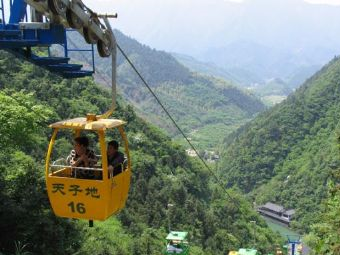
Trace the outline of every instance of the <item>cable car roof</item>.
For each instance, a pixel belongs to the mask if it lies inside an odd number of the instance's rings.
[[[166,240],[178,240],[182,241],[187,239],[186,238],[188,234],[188,232],[183,232],[171,231],[166,238]]]
[[[116,119],[101,119],[93,121],[89,120],[86,119],[88,118],[75,118],[73,119],[65,120],[54,123],[50,125],[51,128],[55,128],[66,129],[64,128],[73,129],[94,130],[104,130],[114,128],[116,128],[125,124],[127,123],[123,121]]]

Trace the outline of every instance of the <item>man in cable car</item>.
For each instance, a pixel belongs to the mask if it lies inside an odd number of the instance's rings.
[[[109,173],[112,173],[112,176],[115,176],[121,173],[123,169],[124,166],[123,165],[125,158],[123,153],[119,151],[119,145],[117,141],[113,140],[108,143],[107,151],[108,163],[108,167]]]
[[[73,167],[72,176],[73,177],[83,179],[94,179],[95,175],[94,171],[88,168],[91,168],[95,166],[98,160],[95,154],[92,150],[88,149],[89,143],[89,141],[87,137],[83,136],[81,137],[76,137],[74,140],[74,148],[70,153],[70,154],[67,158],[67,162]]]

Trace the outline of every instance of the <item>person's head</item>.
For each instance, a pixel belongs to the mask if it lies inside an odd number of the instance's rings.
[[[107,152],[108,156],[112,156],[116,154],[118,151],[119,145],[117,141],[113,140],[109,142],[108,145]]]
[[[76,154],[81,155],[85,153],[89,145],[89,141],[87,137],[83,136],[81,137],[76,137],[74,140],[74,148],[76,152]]]

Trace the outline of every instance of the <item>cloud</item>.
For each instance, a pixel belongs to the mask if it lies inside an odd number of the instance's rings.
[[[225,0],[223,1],[230,2],[238,3],[242,3],[245,1],[243,0]]]
[[[339,6],[340,4],[340,0],[303,0],[306,2],[312,4],[318,4],[333,5],[337,5]]]

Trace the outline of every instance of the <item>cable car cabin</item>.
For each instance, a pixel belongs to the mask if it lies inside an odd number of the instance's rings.
[[[240,251],[230,251],[228,255],[257,255],[260,254],[256,251],[258,250],[252,249],[245,249],[241,248],[241,249],[238,250]]]
[[[164,255],[176,254],[181,255],[189,255],[189,245],[187,239],[188,232],[183,232],[171,231],[166,238],[166,250],[164,251]]]
[[[241,255],[257,255],[260,254],[256,251],[258,250],[252,249],[239,249],[238,254]]]
[[[46,182],[49,199],[55,214],[60,217],[94,220],[104,220],[123,209],[127,198],[130,184],[131,172],[131,166],[127,138],[123,128],[126,122],[115,119],[102,119],[96,120],[95,115],[93,120],[88,120],[92,118],[79,118],[62,121],[50,125],[53,131],[46,158]],[[75,144],[72,152],[72,146],[69,140],[76,137],[83,137],[85,136],[96,142],[96,147],[91,143],[89,147],[97,148],[98,155],[94,152],[96,162],[92,162],[93,164],[82,165],[72,164],[66,154],[70,152],[75,153],[77,150]],[[108,166],[107,146],[105,136],[108,132],[118,134],[111,138],[117,141],[119,137],[122,147],[125,148],[124,161],[113,167]]]

